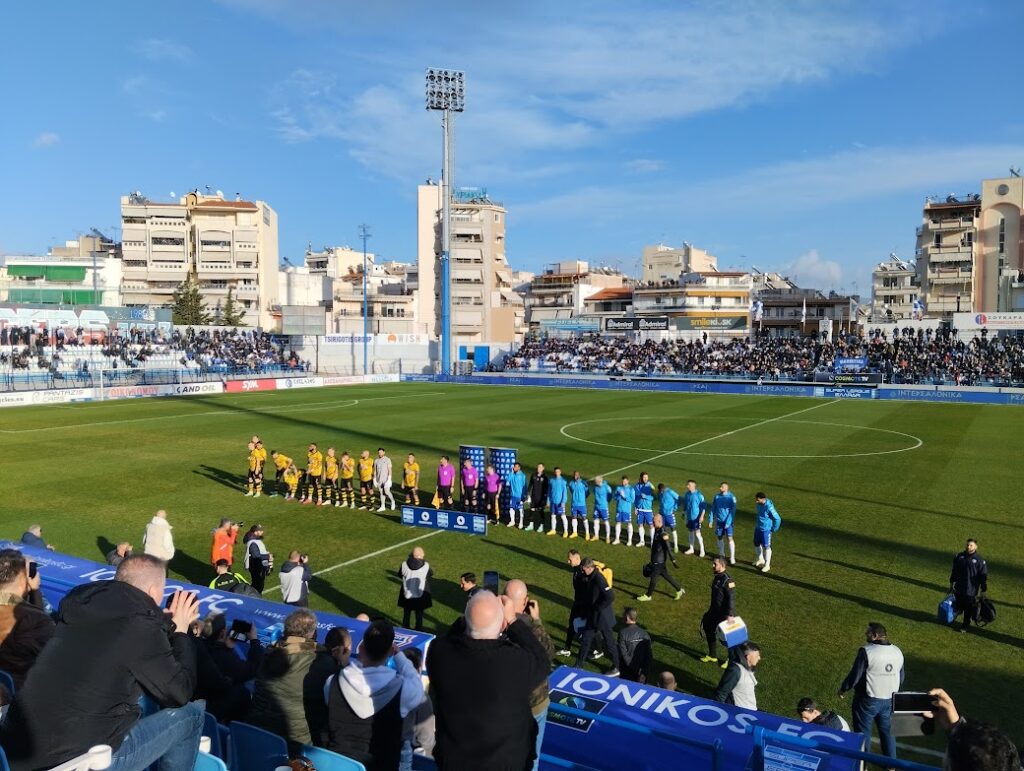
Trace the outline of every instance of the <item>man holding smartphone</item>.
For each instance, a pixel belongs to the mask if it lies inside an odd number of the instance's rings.
[[[865,632],[866,642],[859,650],[852,668],[840,687],[838,694],[843,699],[847,691],[854,690],[854,695],[852,707],[853,731],[863,733],[868,746],[870,746],[873,725],[877,726],[883,754],[896,758],[896,747],[891,725],[893,707],[892,698],[904,681],[904,656],[901,650],[889,641],[886,628],[880,623],[870,622]]]
[[[29,671],[40,652],[53,635],[55,627],[54,622],[44,610],[37,564],[15,549],[5,549],[0,552],[0,668],[11,675],[16,689],[21,688]]]

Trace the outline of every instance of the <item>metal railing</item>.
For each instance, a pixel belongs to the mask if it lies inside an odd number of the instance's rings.
[[[236,367],[225,365],[214,365],[201,368],[105,368],[86,371],[77,370],[52,372],[48,371],[24,372],[10,368],[0,371],[0,391],[29,391],[71,388],[110,387],[136,385],[157,385],[186,384],[271,376],[296,376],[306,374],[306,369],[277,366]]]

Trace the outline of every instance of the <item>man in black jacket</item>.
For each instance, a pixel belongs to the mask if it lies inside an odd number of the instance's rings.
[[[545,532],[543,521],[545,506],[548,500],[548,488],[549,482],[544,470],[544,464],[538,464],[535,472],[530,478],[527,489],[530,512],[530,522],[525,531]]]
[[[248,648],[245,660],[239,656],[235,640],[228,631],[224,614],[213,614],[204,621],[203,643],[218,675],[225,680],[224,687],[206,695],[207,710],[215,715],[220,722],[225,723],[244,718],[251,704],[251,694],[245,684],[255,678],[264,654],[264,649],[256,633],[255,625],[251,624],[245,636]],[[204,686],[200,670],[200,687]]]
[[[56,633],[37,660],[4,723],[0,740],[14,771],[25,771],[58,765],[100,743],[114,748],[112,770],[141,769],[159,761],[167,768],[191,769],[197,755],[204,714],[202,702],[189,703],[196,685],[195,649],[188,635],[189,625],[199,616],[196,596],[181,591],[173,593],[167,614],[161,609],[166,583],[166,563],[149,555],[134,555],[121,562],[114,580],[82,584],[67,594],[60,605]],[[165,709],[142,719],[138,700],[145,693]]]
[[[5,549],[0,552],[0,668],[10,674],[16,688],[21,688],[30,669],[54,632],[54,622],[45,611],[40,586],[41,578],[39,573],[33,570],[34,561],[15,549]]]
[[[963,613],[963,625],[960,631],[966,631],[974,618],[979,597],[987,592],[987,563],[977,551],[977,542],[973,539],[968,539],[964,550],[955,556],[949,580],[950,590],[954,595],[956,613]]]
[[[567,562],[573,571],[572,580],[573,600],[568,619],[566,631],[566,640],[564,648],[556,653],[560,656],[571,656],[572,641],[579,635],[574,622],[582,616],[580,610],[584,589],[583,574],[581,566],[582,558],[579,552],[574,549],[569,549],[567,557]]]
[[[717,652],[718,643],[717,638],[717,629],[719,624],[736,616],[735,601],[735,582],[729,575],[726,569],[726,561],[724,556],[719,555],[712,560],[713,578],[711,586],[710,606],[701,619],[702,630],[708,647],[708,655],[700,659],[705,663],[718,663]],[[728,655],[727,660],[723,668],[728,665]]]
[[[517,618],[515,606],[509,598],[498,598],[488,591],[481,591],[470,600],[466,609],[466,634],[438,637],[430,646],[427,662],[437,706],[435,759],[441,771],[523,771],[532,768],[537,727],[530,706],[531,693],[549,674],[550,664],[547,654],[527,624]]]
[[[668,583],[676,589],[674,600],[680,600],[685,593],[684,589],[680,586],[667,570],[666,561],[671,560],[674,566],[678,567],[670,552],[668,544],[670,536],[670,531],[664,527],[664,519],[660,513],[653,516],[653,529],[651,537],[651,550],[649,568],[649,585],[646,593],[635,598],[640,602],[646,602],[652,600],[659,576],[664,577]]]
[[[614,594],[601,572],[597,570],[592,558],[586,557],[581,562],[581,588],[578,597],[580,614],[584,621],[581,644],[575,666],[580,669],[594,646],[594,638],[599,632],[604,640],[606,650],[612,659],[613,668],[605,674],[615,677],[619,675],[619,657],[613,629],[615,623],[614,606]]]
[[[618,646],[623,679],[641,683],[647,683],[647,674],[652,658],[652,643],[649,633],[637,623],[638,615],[637,609],[632,607],[626,607],[623,613],[623,628],[619,631]]]

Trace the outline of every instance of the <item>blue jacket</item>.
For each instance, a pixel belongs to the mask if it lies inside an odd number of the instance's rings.
[[[706,504],[704,496],[698,489],[693,492],[687,491],[683,496],[683,501],[682,506],[688,521],[693,522],[697,521],[706,510]]]
[[[632,512],[633,504],[636,499],[636,491],[633,486],[623,485],[619,485],[616,489],[616,493],[617,511],[626,512]]]
[[[523,498],[527,482],[527,477],[521,469],[520,471],[510,473],[507,480],[511,497],[521,499]]]
[[[637,511],[652,511],[655,491],[652,485],[648,482],[646,483],[637,483],[635,486],[635,500]]]
[[[726,493],[718,493],[714,498],[712,504],[712,513],[716,525],[723,527],[729,527],[733,525],[734,518],[737,506],[737,501],[734,494],[731,491]]]
[[[578,480],[570,480],[568,484],[569,490],[572,496],[573,505],[577,507],[584,507],[586,503],[586,499],[588,494],[588,484],[582,479]]]
[[[612,494],[612,490],[607,481],[603,481],[601,485],[595,485],[593,492],[595,507],[603,511],[607,511],[609,506],[609,498]]]
[[[777,511],[771,499],[766,499],[764,503],[757,503],[757,529],[761,530],[774,532],[778,530],[782,522],[781,517]]]
[[[567,502],[568,490],[568,485],[565,477],[552,477],[549,482],[548,498],[551,504],[563,505]]]
[[[671,488],[667,487],[660,493],[659,500],[661,514],[670,515],[676,511],[680,495]]]

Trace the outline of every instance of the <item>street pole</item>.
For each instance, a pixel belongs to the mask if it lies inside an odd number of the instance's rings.
[[[369,329],[368,306],[368,273],[367,240],[370,236],[369,226],[365,224],[359,225],[359,233],[363,246],[363,349],[364,376],[368,374],[368,345]]]

